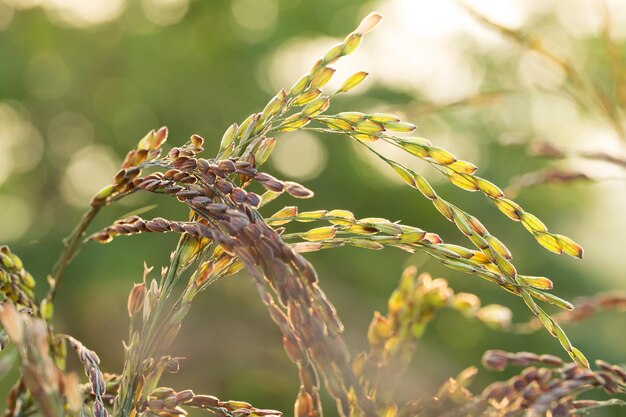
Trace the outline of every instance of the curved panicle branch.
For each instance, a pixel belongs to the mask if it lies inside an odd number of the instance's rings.
[[[220,245],[223,251],[237,257],[254,278],[258,290],[272,317],[283,333],[286,347],[299,366],[302,379],[302,388],[297,407],[304,413],[305,406],[311,408],[307,413],[320,414],[315,369],[321,373],[331,394],[337,399],[340,409],[344,415],[349,415],[350,406],[348,389],[355,393],[359,405],[369,417],[377,414],[368,398],[363,392],[349,366],[347,349],[339,335],[343,327],[334,310],[317,283],[317,277],[312,267],[303,257],[282,241],[277,232],[265,223],[260,215],[243,200],[238,206],[235,202],[237,189],[225,186],[227,180],[215,178],[211,166],[186,157],[184,161],[175,158],[171,164],[197,177],[198,183],[209,191],[203,195],[198,188],[184,187],[170,183],[163,185],[166,193],[171,194],[176,190],[176,196],[185,202],[205,222],[198,222],[195,227],[198,235]],[[221,196],[222,204],[214,204],[209,196]],[[314,369],[309,363],[316,364]],[[223,194],[228,191],[228,197]]]
[[[507,380],[490,384],[479,394],[471,393],[469,386],[477,372],[476,368],[469,368],[447,381],[438,391],[436,396],[409,402],[399,409],[399,416],[416,415],[430,417],[455,417],[460,415],[476,417],[507,416],[544,416],[571,416],[586,415],[592,409],[614,406],[626,406],[626,401],[619,398],[612,398],[608,400],[588,400],[581,397],[590,390],[612,395],[624,395],[626,387],[625,382],[626,373],[623,368],[600,361],[596,361],[596,370],[582,369],[574,363],[564,363],[560,358],[550,355],[540,355],[528,352],[511,353],[497,350],[484,352],[483,365],[488,369],[501,371],[510,366],[524,367],[520,373]]]

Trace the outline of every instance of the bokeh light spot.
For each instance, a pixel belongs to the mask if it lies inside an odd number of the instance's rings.
[[[165,26],[175,24],[182,20],[189,8],[189,0],[142,0],[141,3],[142,8],[147,19],[158,25]]]
[[[71,75],[69,69],[61,57],[57,54],[50,52],[46,52],[37,55],[31,59],[25,73],[25,81],[32,94],[41,99],[52,99],[60,97],[67,92],[71,84]]]
[[[27,231],[31,223],[33,215],[31,206],[25,201],[17,196],[5,195],[0,195],[0,234],[3,242],[10,242],[20,239]]]
[[[556,15],[563,28],[572,36],[577,37],[583,37],[596,35],[600,31],[602,22],[602,6],[601,2],[590,0],[578,0],[576,7],[572,7],[568,2],[559,2],[556,9]]]
[[[0,2],[0,31],[4,30],[9,27],[14,17],[15,12],[13,7],[5,3]]]
[[[271,157],[271,162],[274,167],[288,178],[299,180],[307,180],[315,178],[323,171],[326,166],[327,159],[326,150],[324,146],[317,137],[311,134],[303,132],[294,132],[294,133],[278,139],[275,149]]]
[[[7,103],[0,102],[0,184],[4,182],[13,172],[25,172],[30,170],[37,166],[43,157],[44,149],[44,143],[39,133],[32,125],[26,116],[17,111],[14,107]]]
[[[44,6],[50,18],[57,23],[66,26],[82,28],[105,23],[120,17],[125,5],[125,0],[45,0]]]
[[[88,119],[79,113],[69,112],[64,112],[54,118],[48,126],[47,137],[50,148],[54,155],[61,163],[65,164],[72,154],[81,149],[92,142],[94,138],[94,129]]]
[[[234,0],[232,3],[232,14],[235,20],[243,30],[237,33],[245,40],[253,43],[265,39],[271,32],[275,26],[278,15],[278,4],[277,0]]]
[[[118,169],[119,163],[113,152],[109,147],[102,145],[90,145],[73,155],[64,174],[61,184],[61,193],[64,200],[71,205],[78,207],[84,207],[88,205],[91,197],[101,188],[110,182]]]
[[[41,5],[42,1],[43,0],[3,0],[3,2],[17,9],[26,9],[34,7]]]

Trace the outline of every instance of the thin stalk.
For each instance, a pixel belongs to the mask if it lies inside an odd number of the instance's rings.
[[[59,259],[55,265],[53,272],[49,281],[50,283],[50,288],[46,297],[48,302],[52,302],[56,295],[59,284],[61,283],[66,269],[78,252],[78,246],[81,241],[85,231],[103,206],[91,206],[89,210],[85,212],[80,222],[71,233],[70,235],[63,240],[63,250]]]

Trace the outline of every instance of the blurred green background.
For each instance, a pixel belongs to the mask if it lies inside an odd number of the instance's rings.
[[[601,117],[580,109],[558,92],[565,80],[562,71],[477,23],[452,1],[400,0],[377,1],[299,0],[0,0],[0,242],[9,244],[39,281],[39,292],[46,291],[46,276],[60,252],[60,243],[78,221],[92,193],[108,183],[125,154],[150,129],[166,124],[170,130],[169,145],[180,145],[194,132],[206,138],[206,154],[211,156],[227,126],[262,108],[278,89],[289,86],[372,9],[385,14],[381,27],[367,37],[357,52],[336,65],[338,71],[329,87],[337,86],[351,73],[363,69],[372,75],[351,95],[334,100],[334,109],[393,112],[418,125],[417,134],[479,166],[481,175],[503,186],[513,177],[548,164],[526,154],[527,141],[539,137],[561,146],[625,155],[626,147]],[[575,159],[560,164],[600,178],[600,182],[563,187],[543,186],[522,192],[516,200],[558,233],[567,234],[586,247],[584,261],[545,252],[520,225],[511,223],[481,196],[461,191],[395,150],[380,146],[379,151],[403,161],[429,177],[444,197],[480,218],[513,252],[518,269],[525,274],[552,277],[558,294],[568,299],[611,289],[626,290],[623,261],[626,244],[626,190],[623,171],[606,164]],[[290,412],[298,389],[297,371],[284,355],[279,335],[248,278],[243,274],[216,284],[199,298],[170,353],[185,357],[180,374],[166,377],[162,384]],[[349,209],[359,217],[386,217],[438,233],[448,242],[466,244],[457,230],[437,213],[431,204],[396,179],[394,174],[345,139],[298,133],[281,137],[267,170],[280,178],[296,180],[315,190],[316,198],[300,203],[301,209]],[[158,268],[166,264],[176,236],[143,236],[118,239],[108,245],[89,244],[70,267],[57,300],[56,329],[71,334],[99,353],[105,370],[118,371],[122,363],[122,341],[127,335],[126,299],[133,282],[141,279],[143,261]],[[516,322],[530,318],[521,301],[474,277],[444,268],[430,258],[387,249],[377,252],[346,248],[308,255],[346,325],[346,338],[354,353],[366,346],[365,332],[374,310],[383,310],[403,268],[410,264],[448,279],[454,290],[476,292],[484,302],[510,305]],[[449,377],[478,362],[483,351],[492,348],[562,354],[559,344],[545,332],[520,336],[497,332],[449,312],[436,318],[418,350],[413,366],[400,391],[407,399],[430,394]],[[508,0],[469,2],[499,23],[540,33],[550,46],[570,59],[597,84],[610,83],[601,40],[602,12],[596,1]],[[626,317],[606,312],[583,324],[565,329],[589,358],[625,363]],[[184,219],[187,211],[170,201],[142,195],[103,211],[93,230],[135,209],[159,204],[143,216]],[[626,1],[607,1],[613,22],[611,32],[624,50],[626,36]],[[507,377],[481,370],[475,389],[494,379]],[[265,209],[267,215],[295,201],[282,198]],[[12,380],[0,380],[0,397],[4,397]]]

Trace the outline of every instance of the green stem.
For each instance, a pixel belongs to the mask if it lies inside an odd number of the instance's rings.
[[[78,246],[85,231],[102,207],[103,206],[91,206],[89,210],[85,212],[80,222],[68,237],[64,239],[63,244],[64,248],[59,259],[56,264],[52,275],[49,280],[50,284],[50,288],[46,297],[48,302],[52,302],[56,295],[58,287],[62,281],[66,269],[77,253]]]

